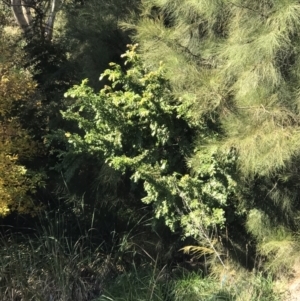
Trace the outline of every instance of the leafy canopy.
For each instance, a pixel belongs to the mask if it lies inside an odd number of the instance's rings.
[[[36,208],[30,196],[35,190],[38,185],[42,183],[42,179],[41,174],[27,170],[22,162],[30,160],[36,153],[38,149],[37,145],[32,139],[27,131],[23,127],[18,117],[18,108],[22,107],[33,95],[36,88],[36,85],[28,71],[21,69],[14,65],[14,57],[9,54],[9,45],[5,41],[6,36],[2,35],[0,39],[2,50],[0,60],[0,216],[4,216],[15,210],[21,213],[33,213]]]
[[[100,160],[104,160],[107,164],[131,178],[132,183],[142,183],[144,188],[142,202],[153,205],[156,218],[163,218],[168,226],[174,230],[179,226],[183,227],[185,236],[199,237],[199,227],[206,229],[214,225],[221,225],[225,222],[224,209],[227,205],[227,199],[234,190],[234,182],[229,175],[226,166],[232,166],[234,159],[231,154],[223,154],[223,166],[215,159],[216,153],[204,153],[199,159],[203,163],[197,172],[191,174],[186,159],[195,151],[192,141],[195,130],[189,118],[188,109],[183,102],[176,98],[172,92],[169,82],[166,78],[166,69],[161,62],[157,68],[149,68],[144,65],[140,57],[136,52],[136,45],[129,47],[128,51],[122,56],[126,58],[126,63],[129,67],[127,71],[123,71],[120,65],[111,62],[111,69],[105,70],[100,79],[107,77],[112,85],[104,87],[97,95],[87,84],[87,80],[69,90],[64,96],[75,98],[74,102],[63,114],[64,118],[78,122],[80,134],[67,132],[64,135],[72,146],[71,152],[92,154]]]

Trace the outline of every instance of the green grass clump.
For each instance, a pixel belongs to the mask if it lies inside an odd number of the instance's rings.
[[[217,277],[207,276],[204,277],[202,273],[192,273],[182,272],[180,276],[172,276],[173,271],[167,273],[166,269],[159,270],[150,267],[139,270],[134,269],[132,272],[121,275],[116,280],[101,297],[98,301],[278,301],[283,300],[281,296],[274,291],[274,283],[270,276],[264,276],[260,273],[256,274],[247,272],[241,277],[235,281],[232,276],[219,279]]]
[[[96,301],[123,301],[128,300],[137,301],[158,301],[169,300],[172,296],[171,297],[172,292],[171,285],[172,285],[168,278],[168,274],[165,268],[159,270],[154,266],[146,266],[136,269],[134,265],[132,271],[126,272],[119,276],[117,278],[102,296]]]

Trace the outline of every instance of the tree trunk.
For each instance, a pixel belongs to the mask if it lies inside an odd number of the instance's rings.
[[[19,26],[25,31],[32,25],[32,18],[31,9],[35,10],[35,3],[31,0],[10,0],[11,8],[15,18]],[[49,4],[46,7],[45,11],[36,11],[35,15],[39,17],[41,26],[41,32],[45,39],[51,40],[53,35],[53,28],[56,14],[58,6],[58,0],[47,0]]]
[[[24,4],[22,8],[24,16],[29,27],[29,25],[30,25],[32,21],[32,17],[30,7],[28,0],[23,0]]]
[[[11,0],[11,5],[12,11],[17,22],[22,29],[25,30],[28,28],[29,24],[30,18],[27,14],[28,13],[26,8],[24,8],[24,3],[20,0]],[[29,8],[28,9],[29,11]],[[30,14],[30,11],[29,12]]]
[[[48,40],[51,40],[52,38],[53,33],[53,29],[56,13],[56,0],[52,0],[50,10],[49,16],[45,27],[45,35]]]

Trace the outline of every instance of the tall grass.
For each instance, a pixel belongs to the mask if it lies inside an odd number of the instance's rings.
[[[171,283],[168,278],[168,274],[165,267],[159,270],[155,265],[143,266],[138,269],[133,265],[132,271],[124,273],[117,278],[97,301],[123,301],[127,300],[144,301],[163,301],[168,300],[172,293],[171,287]]]
[[[103,251],[104,246],[95,243],[93,230],[81,231],[82,235],[74,239],[66,232],[67,223],[62,216],[57,214],[53,218],[45,217],[40,220],[39,230],[30,235],[19,233],[5,233],[0,236],[0,301],[277,301],[284,300],[282,296],[275,292],[273,279],[269,276],[244,270],[240,268],[227,268],[220,264],[214,268],[210,267],[210,274],[188,272],[182,268],[176,267],[163,266],[162,253],[158,252],[156,258],[154,253],[139,246],[147,259],[139,261],[139,265],[135,265],[135,257],[131,256],[132,263],[117,272],[116,264],[112,258],[114,253],[119,258],[122,254],[133,253],[137,252],[135,241],[140,242],[138,238],[134,239],[134,233],[129,232],[119,241],[118,250],[110,250],[108,254]]]
[[[89,233],[78,238],[74,241],[65,235],[63,220],[61,216],[57,216],[52,222],[46,219],[42,221],[43,225],[40,231],[36,232],[35,236],[18,233],[11,233],[1,236],[0,241],[0,301],[88,301],[100,296],[106,281],[115,271],[110,257],[101,252],[101,246],[94,246],[89,237]]]
[[[171,274],[167,274],[165,269],[159,270],[154,267],[149,266],[139,270],[134,269],[129,273],[125,273],[117,278],[114,282],[97,301],[277,301],[284,300],[282,295],[274,291],[274,283],[270,277],[252,273],[246,272],[240,278],[236,280],[228,278],[228,280],[210,276],[204,277],[202,273],[189,273],[183,272],[178,277],[178,270],[175,277]]]

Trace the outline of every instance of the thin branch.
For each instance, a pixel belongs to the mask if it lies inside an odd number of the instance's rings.
[[[273,192],[273,189],[274,191],[277,187],[278,182],[276,182],[273,186],[271,190],[269,190],[264,199],[264,202],[268,196]]]
[[[212,67],[213,65],[210,63],[206,61],[199,55],[197,55],[191,52],[191,51],[188,47],[184,46],[177,41],[175,41],[175,46],[180,47],[178,48],[181,49],[181,52],[185,53],[190,56],[196,59],[200,62],[200,65],[204,65]],[[172,48],[172,46],[174,46],[171,42],[166,41],[160,37],[157,36],[156,38],[160,41],[165,44],[169,47]]]

